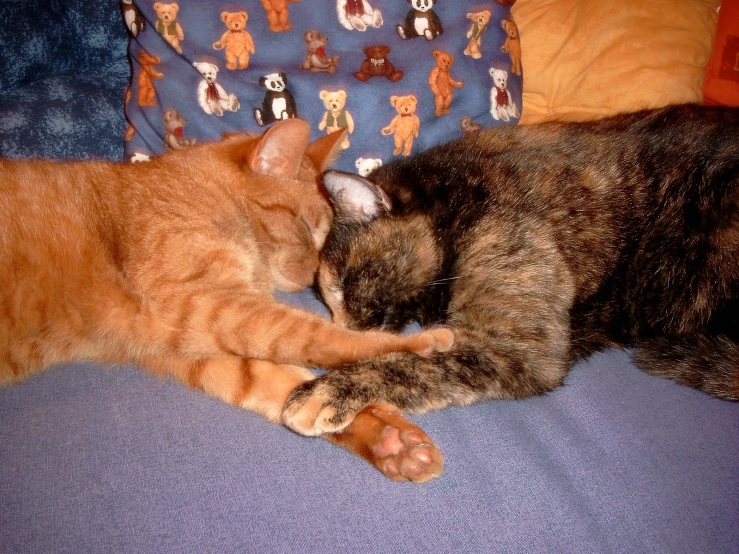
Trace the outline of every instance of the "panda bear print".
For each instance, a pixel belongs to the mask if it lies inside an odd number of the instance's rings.
[[[287,80],[287,75],[283,72],[279,72],[266,75],[260,78],[259,84],[267,89],[264,95],[261,108],[254,108],[254,116],[256,121],[259,126],[264,126],[279,120],[297,117],[297,107],[293,96],[290,91],[286,88]]]
[[[436,0],[408,0],[412,7],[408,13],[403,24],[397,25],[396,30],[402,40],[423,36],[428,40],[432,40],[443,33],[443,27],[440,19],[433,9]]]

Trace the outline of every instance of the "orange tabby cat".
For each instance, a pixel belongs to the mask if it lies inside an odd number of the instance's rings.
[[[296,291],[312,284],[318,265],[318,255],[332,223],[332,210],[319,189],[318,176],[338,150],[343,134],[334,133],[309,144],[309,125],[300,119],[278,122],[261,137],[241,135],[165,155],[144,164],[127,165],[102,162],[57,163],[44,161],[0,162],[0,384],[13,382],[55,364],[77,360],[138,364],[159,375],[171,377],[229,403],[259,413],[271,421],[280,423],[285,399],[296,386],[315,376],[301,365],[334,367],[391,351],[412,351],[424,356],[451,347],[452,334],[444,329],[408,336],[347,330],[315,316],[273,301],[273,289]],[[428,480],[440,471],[441,456],[423,433],[392,408],[374,406],[367,410],[356,426],[329,438],[372,462],[393,479]]]

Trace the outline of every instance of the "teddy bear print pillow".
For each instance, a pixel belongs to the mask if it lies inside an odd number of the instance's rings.
[[[315,137],[347,128],[344,151],[335,168],[366,174],[383,163],[495,125],[515,124],[520,116],[522,83],[521,53],[517,30],[508,8],[515,0],[476,2],[453,0],[245,0],[222,4],[212,0],[183,0],[169,3],[144,0],[120,0],[123,18],[130,35],[129,51],[133,72],[124,107],[129,125],[125,135],[125,153],[131,162],[145,161],[169,150],[186,148],[200,142],[218,140],[224,132],[261,132],[280,119],[299,117],[309,122]]]

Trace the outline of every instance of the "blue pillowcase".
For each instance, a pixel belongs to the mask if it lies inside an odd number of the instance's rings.
[[[125,152],[134,161],[206,141],[218,140],[224,132],[261,132],[279,118],[300,117],[311,123],[313,139],[340,128],[349,127],[345,151],[335,165],[339,169],[365,173],[375,166],[490,126],[517,123],[521,104],[522,78],[519,40],[506,1],[484,3],[447,0],[361,0],[313,1],[245,0],[240,4],[221,4],[207,0],[186,0],[176,3],[123,0],[122,8],[131,36],[129,50],[133,71],[126,103],[127,129]]]

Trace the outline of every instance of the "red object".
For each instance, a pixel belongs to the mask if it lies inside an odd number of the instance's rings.
[[[356,16],[363,16],[365,13],[363,4],[362,0],[347,0],[346,4],[345,9],[347,16],[353,15]]]
[[[207,93],[207,98],[210,100],[219,100],[219,94],[217,89],[215,85],[215,83],[210,83],[208,84]]]
[[[509,96],[507,91],[501,89],[496,86],[496,100],[498,106],[509,106]]]
[[[724,0],[719,13],[719,18],[712,56],[706,68],[706,76],[703,87],[704,103],[710,105],[721,105],[739,107],[739,0]]]

